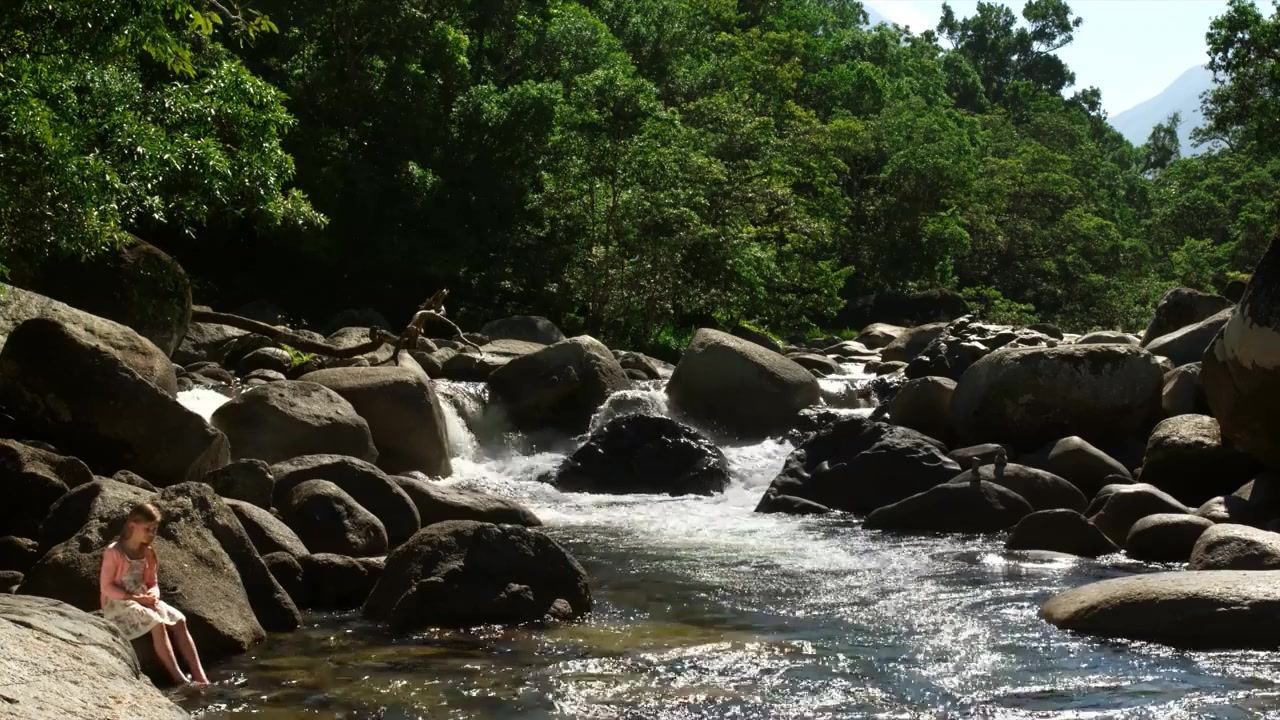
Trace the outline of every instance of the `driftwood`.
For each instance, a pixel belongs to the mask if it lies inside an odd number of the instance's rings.
[[[335,358],[348,359],[378,350],[385,344],[391,344],[397,348],[392,360],[398,365],[400,351],[415,349],[426,319],[435,319],[447,323],[457,334],[457,340],[474,348],[483,355],[483,351],[475,344],[465,338],[461,329],[444,315],[444,302],[449,290],[443,289],[432,296],[420,306],[403,332],[398,336],[384,329],[375,327],[369,328],[370,340],[360,345],[344,348],[307,338],[288,328],[276,326],[229,313],[192,309],[191,321],[220,324],[262,335],[279,344],[284,344],[303,352]]]

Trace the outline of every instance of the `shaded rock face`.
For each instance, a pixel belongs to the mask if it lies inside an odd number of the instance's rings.
[[[411,498],[419,513],[422,527],[451,520],[471,520],[499,524],[511,524],[527,526],[538,526],[543,524],[534,513],[514,500],[469,489],[451,486],[416,477],[392,476],[392,480]]]
[[[782,470],[769,487],[756,508],[756,512],[782,512],[797,505],[783,499],[789,497],[806,500],[829,509],[860,513],[867,513],[948,481],[960,473],[960,466],[944,454],[945,450],[937,441],[909,429],[853,417],[841,421],[821,432],[795,450],[788,458]]]
[[[1101,488],[1114,481],[1107,478],[1121,477],[1126,481],[1132,480],[1129,470],[1121,463],[1078,436],[1072,436],[1051,442],[1034,452],[1018,458],[1020,463],[1047,471],[1065,479],[1077,487],[1086,498],[1093,498]]]
[[[255,505],[232,499],[226,499],[226,504],[234,513],[258,553],[263,556],[278,552],[283,552],[296,557],[310,554],[303,542],[285,523],[270,512]]]
[[[753,343],[776,353],[782,353],[782,347],[771,337],[764,333],[739,324],[734,327],[730,332],[733,336],[738,337]]]
[[[976,486],[965,480],[939,485],[895,503],[878,509],[869,514],[864,522],[864,528],[911,532],[934,532],[979,533],[1000,531],[1014,526],[1032,511],[1031,505],[1018,494],[1001,486],[983,481]]]
[[[885,323],[902,326],[916,326],[927,323],[946,322],[968,314],[970,310],[966,301],[956,292],[943,289],[906,293],[898,291],[884,291],[879,294],[852,299],[836,318],[845,326],[854,327],[865,326],[872,323]]]
[[[242,501],[264,509],[271,509],[275,479],[266,463],[256,459],[236,461],[208,473],[202,478],[202,482],[211,486],[218,495],[224,498]]]
[[[413,502],[390,477],[371,464],[352,458],[336,455],[308,455],[274,465],[270,470],[277,479],[274,498],[277,508],[289,501],[292,491],[301,483],[311,480],[325,480],[335,485],[348,495],[362,508],[375,516],[385,529],[390,547],[398,546],[420,529],[420,519]]]
[[[551,429],[571,433],[579,433],[586,429],[595,410],[613,393],[630,387],[630,380],[607,347],[589,336],[580,336],[553,344],[538,352],[513,359],[489,376],[490,392],[502,403],[516,426],[527,431]]]
[[[1113,344],[1128,345],[1137,344],[1129,336],[1122,332],[1112,331],[1095,331],[1086,334],[1077,340],[1076,344],[1086,345],[1089,344]]]
[[[555,485],[566,491],[624,494],[629,493],[663,493],[671,495],[695,494],[708,495],[723,491],[730,481],[727,459],[718,447],[690,427],[665,417],[633,414],[615,418],[590,437],[587,442],[564,461],[556,472]]]
[[[1141,474],[1142,480],[1169,493],[1184,503],[1195,507],[1216,496],[1230,494],[1250,479],[1261,468],[1253,458],[1223,444],[1219,424],[1214,418],[1201,415],[1181,415],[1162,421],[1153,431],[1149,440]]]
[[[123,364],[167,394],[176,394],[176,375],[166,352],[127,326],[77,309],[49,297],[8,285],[0,284],[0,345],[22,323],[37,317],[55,321],[69,328],[68,332],[82,343],[98,345],[106,349]]]
[[[319,610],[349,610],[360,608],[366,601],[382,574],[382,566],[369,558],[354,558],[328,553],[317,553],[297,558],[301,573],[302,601],[307,608]]]
[[[104,718],[128,718],[132,720],[177,720],[190,717],[142,675],[134,650],[109,621],[53,599],[0,594],[0,677],[5,678],[0,708],[5,718],[28,719],[100,720]]]
[[[207,471],[228,463],[227,438],[163,390],[136,372],[109,347],[85,332],[49,319],[36,318],[23,323],[11,332],[0,354],[0,404],[36,435],[80,459],[105,476],[121,469],[132,470],[159,487],[201,478]]]
[[[946,440],[948,435],[947,418],[952,395],[956,385],[955,381],[944,377],[925,377],[910,380],[905,383],[889,404],[889,415],[893,423],[912,429],[934,438]]]
[[[39,559],[39,544],[34,539],[11,536],[0,537],[0,571],[13,571],[24,573]]]
[[[1105,486],[1094,501],[1095,505],[1100,504],[1099,509],[1090,508],[1090,520],[1118,545],[1124,545],[1134,524],[1147,516],[1165,513],[1189,514],[1189,509],[1168,494],[1148,484]]]
[[[1207,528],[1200,536],[1191,552],[1188,570],[1280,570],[1280,534],[1243,525],[1221,524]]]
[[[377,517],[361,506],[348,494],[332,482],[317,479],[305,481],[292,488],[284,502],[278,506],[281,517],[303,542],[306,547],[315,552],[365,557],[383,555],[388,551],[387,531]]]
[[[1057,345],[1057,341],[1044,334],[1028,329],[1016,329],[1006,326],[991,325],[975,322],[969,317],[963,317],[947,325],[942,333],[929,342],[910,363],[906,369],[906,376],[913,379],[928,376],[939,376],[958,381],[967,369],[976,361],[996,350],[1007,347],[1052,347]]]
[[[1275,411],[1280,405],[1280,243],[1274,240],[1254,272],[1244,296],[1219,335],[1204,354],[1201,375],[1202,385],[1213,416],[1220,422],[1224,438],[1274,469],[1280,469],[1280,414]]]
[[[1273,648],[1280,644],[1280,627],[1273,621],[1280,611],[1280,573],[1262,573],[1239,571],[1205,571],[1144,574],[1105,580],[1072,589],[1050,598],[1041,608],[1041,617],[1058,627],[1088,635],[1149,641],[1177,647],[1198,649]]]
[[[882,348],[890,344],[907,329],[899,326],[882,323],[872,323],[861,330],[858,335],[858,341],[869,349],[874,350]]]
[[[377,465],[390,473],[417,471],[433,477],[448,477],[452,472],[443,410],[429,378],[423,373],[407,367],[379,367],[375,368],[339,368],[322,370],[304,375],[300,379],[325,386],[343,397],[368,424],[378,454]]]
[[[546,318],[538,316],[519,315],[488,322],[481,328],[480,333],[493,340],[506,339],[551,345],[567,339],[556,325]]]
[[[332,390],[312,382],[286,381],[256,387],[243,393],[217,409],[211,419],[213,426],[225,433],[230,442],[232,458],[241,459],[258,459],[268,463],[274,463],[305,455],[320,453],[336,453],[372,462],[378,458],[368,424],[345,399]]]
[[[102,478],[78,487],[66,494],[53,505],[45,519],[39,539],[42,554],[54,546],[69,540],[83,527],[92,520],[110,520],[116,523],[110,532],[118,532],[120,520],[133,507],[152,498],[152,493],[114,480]]]
[[[1118,552],[1119,548],[1090,521],[1077,511],[1065,509],[1053,509],[1033,512],[1023,517],[1013,529],[1005,545],[1008,550],[1039,550],[1064,553],[1089,558]]]
[[[366,618],[389,623],[399,631],[427,627],[468,627],[485,624],[518,624],[546,619],[571,620],[590,612],[593,603],[585,571],[561,546],[538,530],[468,521],[452,521],[431,525],[387,557],[385,572],[362,609]]]
[[[808,370],[816,377],[825,377],[840,373],[840,366],[836,361],[824,355],[806,352],[788,353],[787,358]]]
[[[1153,354],[1169,358],[1175,368],[1184,365],[1200,361],[1206,350],[1232,315],[1233,309],[1226,309],[1206,319],[1155,339],[1146,345],[1146,349]]]
[[[896,362],[911,363],[935,340],[940,337],[946,332],[947,323],[933,323],[903,330],[894,340],[881,349],[881,358],[883,362]]]
[[[800,410],[818,403],[820,394],[817,381],[809,371],[792,361],[750,342],[719,331],[704,328],[697,331],[667,384],[666,392],[679,411],[695,422],[746,439],[760,439],[785,432],[791,426]]]
[[[1057,509],[1067,509],[1082,513],[1089,503],[1079,489],[1068,481],[1049,472],[1009,462],[1002,470],[993,465],[981,466],[978,474],[981,480],[1004,487],[1023,497],[1037,511]],[[960,483],[971,481],[974,473],[970,469],[953,478],[952,482]]]
[[[1155,562],[1184,562],[1188,560],[1196,543],[1205,530],[1213,526],[1212,522],[1202,517],[1179,513],[1160,513],[1142,518],[1133,525],[1124,544],[1128,555],[1136,559]]]
[[[1052,348],[1003,349],[984,357],[969,368],[959,382],[952,398],[950,419],[953,432],[964,442],[1001,442],[1028,449],[1074,434],[1092,442],[1112,442],[1126,438],[1144,436],[1159,416],[1163,373],[1153,355],[1136,347],[1116,345],[1069,345]]]
[[[1176,288],[1167,292],[1158,303],[1151,321],[1143,335],[1140,345],[1145,347],[1158,338],[1168,335],[1188,326],[1196,324],[1232,307],[1231,301],[1226,298],[1187,288]]]
[[[0,535],[13,535],[31,538],[38,537],[43,519],[55,502],[68,492],[68,488],[78,486],[94,480],[91,472],[79,459],[67,457],[9,440],[0,440],[0,491],[7,500],[0,505]]]
[[[1209,410],[1200,381],[1201,363],[1195,362],[1178,367],[1166,373],[1164,379],[1164,387],[1162,391],[1162,413],[1167,417],[1186,414],[1208,415]]]
[[[1280,517],[1280,475],[1273,471],[1264,471],[1253,478],[1230,496],[1247,504],[1249,516],[1254,520],[1252,524],[1263,525]]]

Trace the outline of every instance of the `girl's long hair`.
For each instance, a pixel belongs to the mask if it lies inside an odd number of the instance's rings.
[[[160,521],[162,516],[159,510],[152,503],[142,503],[137,505],[130,511],[126,517],[117,540],[121,542],[127,541],[130,530],[130,523],[135,522],[142,522],[147,523]]]

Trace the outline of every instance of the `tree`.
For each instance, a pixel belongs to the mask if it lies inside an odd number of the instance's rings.
[[[1157,173],[1164,170],[1172,162],[1180,157],[1180,141],[1178,135],[1178,129],[1182,123],[1181,114],[1176,111],[1169,115],[1165,121],[1156,125],[1152,130],[1146,143],[1143,147],[1144,152],[1143,171],[1147,173]]]
[[[1207,67],[1214,72],[1215,87],[1205,94],[1202,105],[1206,124],[1192,134],[1198,144],[1219,141],[1234,149],[1243,149],[1249,145],[1256,145],[1260,151],[1273,156],[1280,152],[1280,4],[1274,3],[1272,15],[1266,18],[1252,0],[1229,0],[1227,11],[1213,21],[1206,35],[1210,59]]]

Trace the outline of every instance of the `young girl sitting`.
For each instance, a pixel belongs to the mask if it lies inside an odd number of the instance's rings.
[[[151,546],[155,538],[161,517],[159,511],[150,503],[143,503],[130,510],[119,538],[107,547],[104,553],[100,577],[101,602],[105,617],[114,623],[129,641],[151,633],[156,654],[176,683],[204,686],[208,681],[182,612],[161,601],[158,585],[158,560]],[[171,631],[191,674],[190,680],[180,671],[169,636]]]

